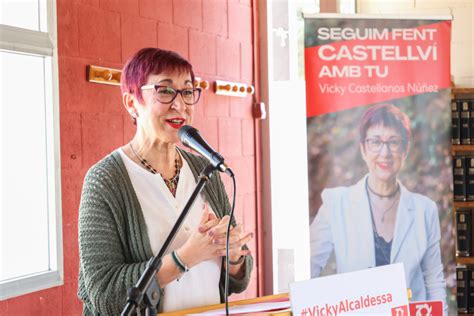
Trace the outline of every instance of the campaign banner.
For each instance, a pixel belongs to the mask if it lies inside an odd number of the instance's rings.
[[[307,110],[308,117],[345,110],[355,107],[419,94],[436,92],[450,87],[450,43],[451,21],[429,21],[395,19],[391,20],[375,19],[368,20],[358,19],[345,19],[334,25],[335,19],[306,19],[305,24],[305,67]]]
[[[290,298],[293,315],[309,316],[354,315],[387,315],[408,316],[408,296],[404,280],[405,276],[402,264],[394,264],[370,269],[313,279],[290,284]]]
[[[396,263],[404,263],[406,287],[411,289],[414,301],[441,301],[446,315],[448,304],[455,313],[455,270],[452,205],[452,182],[450,83],[450,43],[451,21],[446,19],[402,17],[317,15],[305,18],[305,61],[310,221],[311,273],[313,278],[330,274],[351,272]]]

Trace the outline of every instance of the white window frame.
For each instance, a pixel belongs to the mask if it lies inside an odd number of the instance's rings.
[[[46,122],[45,120],[47,143],[47,154],[48,194],[47,199],[48,203],[49,249],[49,258],[50,266],[48,271],[24,276],[0,282],[0,300],[3,300],[36,291],[64,284],[63,269],[62,227],[61,206],[61,182],[59,120],[58,63],[56,10],[56,0],[46,0],[47,6],[47,26],[48,32],[42,32],[4,25],[0,25],[0,50],[26,54],[51,57],[51,68],[44,71],[51,74],[52,82],[45,82],[45,91],[48,100],[52,100],[52,105],[46,107]]]
[[[267,119],[262,121],[261,130],[262,152],[262,212],[264,236],[262,254],[265,259],[263,293],[265,295],[289,292],[289,282],[310,279],[308,191],[307,170],[306,111],[304,81],[298,79],[297,42],[296,29],[289,27],[287,31],[288,37],[286,42],[289,48],[289,80],[274,81],[274,57],[273,42],[278,39],[273,24],[273,5],[277,0],[262,1],[259,8],[260,68],[261,98],[266,105]],[[290,12],[288,16],[290,26],[295,23],[296,15]],[[294,92],[295,98],[288,98],[290,88]],[[289,11],[294,5],[293,0],[288,0]]]
[[[272,9],[274,4],[281,0],[268,0],[260,2],[259,10],[260,73],[261,99],[266,105],[267,119],[262,122],[261,129],[262,151],[262,212],[264,236],[262,254],[265,259],[263,291],[265,295],[289,292],[288,282],[310,279],[309,213],[307,163],[306,95],[304,79],[298,78],[298,50],[296,20],[296,1],[288,0],[289,24],[286,42],[289,48],[289,79],[282,81],[275,81],[273,65],[274,59],[273,42],[279,39],[274,36]],[[337,10],[355,14],[357,0],[337,0]],[[295,91],[292,98],[287,97],[289,90]],[[290,259],[283,257],[289,253]]]

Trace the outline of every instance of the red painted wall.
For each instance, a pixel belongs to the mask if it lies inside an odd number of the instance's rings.
[[[120,87],[89,83],[85,80],[86,66],[91,64],[121,69],[129,56],[142,47],[151,46],[174,50],[190,60],[198,76],[211,82],[219,79],[252,84],[253,73],[252,46],[252,0],[57,0],[57,11],[59,58],[60,126],[61,142],[62,200],[64,267],[64,285],[0,302],[0,315],[80,315],[82,310],[82,304],[77,298],[78,251],[77,226],[78,209],[83,178],[89,167],[106,154],[130,140],[135,129],[121,104]],[[236,216],[248,231],[255,231],[256,221],[256,208],[254,126],[251,110],[252,97],[242,98],[218,96],[210,90],[204,92],[200,104],[196,108],[195,125],[212,145],[222,153],[237,176],[238,189]],[[237,299],[257,296],[256,266],[251,283],[245,294],[232,296]],[[225,179],[226,185],[231,193],[231,183]],[[248,245],[255,251],[255,240]]]

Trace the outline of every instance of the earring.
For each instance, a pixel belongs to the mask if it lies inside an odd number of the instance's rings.
[[[136,111],[130,111],[129,113],[131,117],[132,123],[135,125],[137,125],[137,116],[138,116]]]

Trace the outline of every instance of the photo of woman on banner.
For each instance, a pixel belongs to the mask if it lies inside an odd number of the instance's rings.
[[[409,191],[399,180],[399,175],[410,152],[411,127],[409,117],[393,104],[380,104],[369,107],[363,114],[359,123],[360,152],[369,172],[352,186],[342,186],[324,189],[321,194],[322,203],[310,228],[311,264],[311,277],[319,277],[333,251],[338,273],[348,272],[400,262],[404,264],[407,286],[412,291],[413,301],[440,300],[446,304],[446,285],[440,251],[440,227],[438,209],[436,203],[426,196]]]

